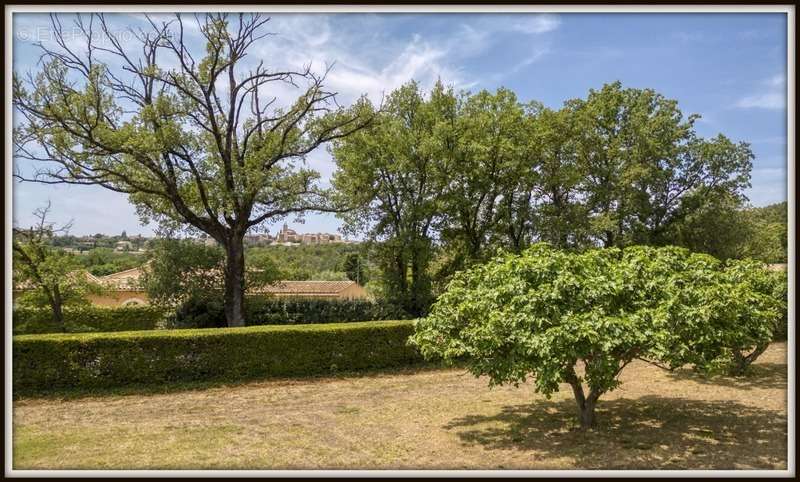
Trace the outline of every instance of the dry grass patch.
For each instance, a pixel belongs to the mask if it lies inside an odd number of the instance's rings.
[[[721,377],[706,379],[687,371],[669,373],[642,363],[633,363],[623,371],[621,388],[600,399],[597,430],[583,432],[577,429],[573,401],[567,386],[550,400],[533,394],[531,386],[487,388],[485,379],[476,379],[462,370],[410,370],[356,377],[261,382],[169,393],[100,396],[64,399],[25,399],[14,401],[14,469],[183,468],[278,469],[304,468],[419,469],[592,469],[596,468],[653,469],[786,469],[787,460],[787,406],[786,344],[773,344],[757,363],[751,376],[744,379]]]

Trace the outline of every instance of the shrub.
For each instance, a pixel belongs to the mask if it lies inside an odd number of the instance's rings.
[[[730,375],[743,375],[781,331],[786,328],[786,280],[785,273],[769,271],[763,262],[747,259],[745,260],[728,260],[721,274],[724,293],[717,296],[723,303],[718,310],[725,315],[719,318],[724,323],[713,327],[723,353],[719,360],[719,364],[725,367]]]
[[[360,323],[290,326],[262,326],[258,327],[102,333],[30,335],[15,336],[13,340],[13,382],[15,392],[46,391],[51,389],[117,387],[132,385],[217,380],[231,382],[261,377],[329,374],[333,372],[404,366],[421,360],[417,352],[406,343],[413,330],[413,321],[383,321]]]
[[[781,316],[776,325],[773,335],[773,340],[778,341],[786,341],[788,336],[788,275],[787,271],[778,271],[773,273],[774,285],[773,297],[780,302]]]
[[[384,303],[365,300],[337,300],[280,298],[257,297],[247,297],[245,305],[245,322],[248,326],[333,323],[352,322],[376,320],[406,319],[410,316],[397,308]],[[222,299],[201,299],[193,298],[180,305],[169,319],[168,326],[174,328],[206,328],[226,326]]]
[[[548,396],[559,390],[560,383],[570,384],[574,394],[581,426],[592,426],[597,399],[619,385],[619,374],[634,358],[673,368],[691,363],[703,369],[717,362],[728,348],[756,340],[771,329],[777,313],[771,309],[772,302],[748,284],[737,287],[735,271],[725,272],[716,258],[675,247],[658,248],[639,246],[626,248],[592,249],[579,254],[560,251],[540,243],[518,255],[505,256],[455,275],[427,318],[419,320],[412,341],[426,358],[464,359],[473,375],[488,375],[490,384],[519,383],[531,376],[536,390]]]
[[[91,331],[98,332],[147,330],[156,329],[165,317],[165,309],[153,306],[138,306],[107,308],[88,305],[64,308],[65,331],[73,333]],[[14,335],[21,334],[57,333],[62,331],[60,326],[52,320],[52,310],[39,308],[17,307],[13,309],[13,331]]]

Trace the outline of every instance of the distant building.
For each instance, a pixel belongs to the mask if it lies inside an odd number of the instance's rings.
[[[277,297],[290,297],[320,299],[334,299],[339,300],[366,299],[368,295],[365,289],[353,281],[280,281],[271,285],[254,290],[249,294],[264,294]]]
[[[114,250],[118,252],[128,251],[132,251],[133,249],[133,245],[130,241],[124,240],[123,240],[116,242]]]
[[[280,232],[276,236],[275,240],[277,243],[288,244],[317,244],[340,243],[344,242],[340,234],[322,233],[309,233],[299,234],[294,230],[289,228],[285,222]]]

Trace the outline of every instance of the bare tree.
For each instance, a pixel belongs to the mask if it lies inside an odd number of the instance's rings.
[[[51,207],[49,200],[45,207],[36,209],[33,214],[37,220],[35,224],[28,228],[13,227],[12,251],[14,255],[14,282],[27,291],[42,295],[52,311],[52,319],[63,331],[64,325],[63,308],[66,303],[82,296],[88,282],[77,271],[80,267],[73,257],[67,253],[53,248],[50,243],[54,235],[67,233],[71,226],[71,222],[59,227],[47,220]]]
[[[69,38],[58,16],[51,16],[54,45],[39,45],[43,54],[38,72],[15,78],[13,105],[21,117],[14,136],[16,158],[35,162],[38,167],[33,174],[14,173],[19,179],[45,183],[93,185],[128,194],[143,220],[188,225],[210,235],[225,248],[225,309],[228,326],[243,326],[244,272],[244,234],[261,223],[311,211],[337,211],[326,191],[318,187],[319,173],[301,166],[305,156],[322,144],[346,136],[366,126],[373,119],[360,100],[348,111],[336,104],[335,94],[323,86],[329,68],[319,75],[308,66],[299,70],[273,70],[260,63],[244,64],[249,51],[268,35],[263,28],[270,19],[257,14],[230,17],[225,14],[195,15],[191,25],[179,14],[167,21],[146,17],[147,27],[127,30],[133,40],[123,39],[103,14],[76,17],[74,30],[82,42]],[[197,27],[206,46],[203,58],[191,52],[189,27]],[[300,94],[293,103],[280,102],[278,90],[297,90]]]

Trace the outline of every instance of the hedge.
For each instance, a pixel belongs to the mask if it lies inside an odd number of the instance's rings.
[[[38,392],[59,389],[117,388],[132,385],[146,385],[195,381],[237,381],[262,377],[319,375],[337,372],[403,366],[422,361],[416,350],[406,343],[413,330],[413,321],[403,320],[338,324],[143,331],[135,332],[68,334],[23,335],[13,337],[13,386],[15,392]]]
[[[150,330],[157,328],[163,321],[166,313],[164,309],[153,306],[132,306],[109,308],[92,306],[70,307],[64,309],[65,331],[69,333],[88,332],[100,332]],[[57,333],[62,331],[61,327],[52,321],[52,311],[48,309],[18,307],[13,309],[13,334],[28,334]]]
[[[248,296],[245,302],[245,321],[248,326],[333,323],[406,319],[411,317],[397,307],[384,303],[367,300],[339,300],[315,299],[276,298]],[[190,300],[181,305],[168,320],[169,328],[206,328],[226,326],[222,300],[213,299]]]

